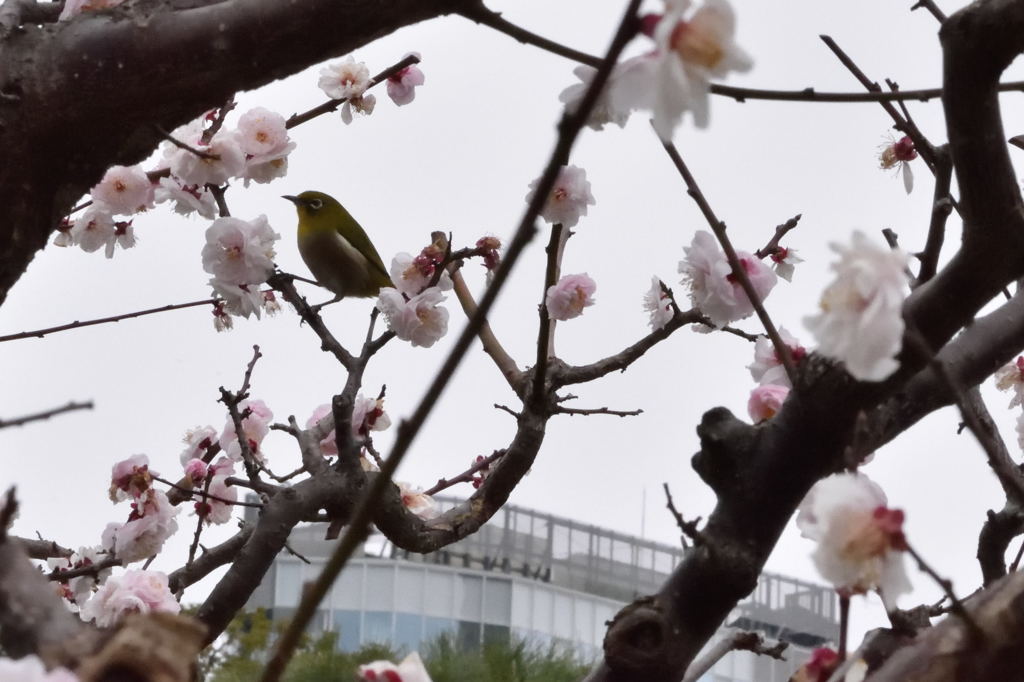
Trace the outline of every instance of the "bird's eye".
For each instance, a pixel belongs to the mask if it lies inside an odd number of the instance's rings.
[[[308,203],[309,207],[314,210],[318,210],[322,208],[323,204],[322,200],[318,199],[311,199]]]

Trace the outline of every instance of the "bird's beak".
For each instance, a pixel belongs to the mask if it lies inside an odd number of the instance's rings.
[[[288,195],[282,195],[282,199],[283,198],[293,203],[298,206],[302,203],[300,199],[296,196]]]

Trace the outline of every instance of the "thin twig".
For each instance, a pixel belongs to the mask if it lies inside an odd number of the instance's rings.
[[[765,246],[755,252],[755,255],[760,259],[770,256],[776,252],[782,239],[786,234],[797,226],[803,214],[799,214],[789,219],[783,224],[776,226],[773,236]]]
[[[155,475],[151,474],[151,478],[172,488],[188,494],[188,499],[195,495],[229,505],[255,508],[260,510],[264,504],[240,501],[227,499],[208,492],[208,486],[202,490],[186,487]]]
[[[928,232],[924,249],[918,256],[920,263],[919,272],[914,285],[919,286],[928,281],[935,275],[944,239],[946,222],[954,207],[950,193],[952,169],[952,158],[947,144],[935,148],[935,182],[933,196],[933,203]]]
[[[916,562],[919,568],[935,581],[937,585],[941,588],[950,602],[950,612],[962,619],[968,630],[978,637],[983,637],[983,632],[967,611],[962,602],[955,594],[952,589],[952,584],[950,580],[942,577],[906,542],[905,549]]]
[[[548,360],[554,353],[554,330],[556,323],[551,317],[546,304],[547,291],[556,284],[559,276],[560,264],[565,240],[563,236],[566,232],[562,224],[558,223],[552,226],[549,242],[546,248],[546,266],[539,310],[539,320],[537,340],[536,359],[532,380],[533,400],[537,402],[542,401],[546,388],[545,384]],[[563,159],[562,164],[567,163],[567,159]]]
[[[294,114],[286,120],[286,128],[291,129],[321,115],[335,111],[349,99],[343,98],[341,99],[332,99],[301,114]],[[400,61],[381,72],[372,78],[366,90],[370,89],[406,68],[421,61],[417,55],[408,55]]]
[[[705,539],[698,527],[701,517],[698,517],[692,521],[686,521],[683,516],[676,508],[667,482],[663,484],[663,488],[666,495],[666,506],[674,518],[682,534],[684,549],[686,545],[685,538],[688,537],[698,546],[707,544]]]
[[[1024,556],[1024,542],[1023,540],[1013,561],[1008,568],[1008,572],[1012,573],[1017,571],[1022,559]]]
[[[87,575],[96,575],[100,572],[107,569],[123,565],[122,561],[114,557],[107,557],[95,563],[85,564],[77,567],[66,569],[55,569],[45,576],[50,580],[63,582],[75,578]]]
[[[211,125],[201,134],[201,144],[205,145],[209,145],[213,138],[222,127],[228,114],[237,106],[233,95],[231,95],[219,109]]]
[[[485,353],[491,358],[511,388],[517,392],[522,373],[515,361],[504,348],[495,335],[486,319],[481,325],[478,334]],[[464,279],[460,270],[450,271],[450,276],[453,283],[453,290],[467,318],[473,318],[478,306]]]
[[[590,415],[607,415],[623,417],[637,416],[643,413],[643,409],[629,410],[613,410],[606,407],[596,408],[571,408],[559,407],[554,410],[554,414],[581,415],[585,416]]]
[[[80,328],[124,320],[158,313],[216,303],[216,299],[211,298],[186,303],[174,304],[106,317],[83,321],[77,321],[52,327],[12,334],[0,337],[0,342],[10,341],[31,338],[42,338],[47,335],[72,329]]]
[[[7,420],[0,419],[0,429],[19,426],[36,421],[46,420],[54,416],[72,411],[93,409],[94,405],[92,401],[85,402],[70,402],[63,406],[45,411]]]
[[[918,0],[915,4],[910,7],[911,11],[923,8],[927,10],[937,20],[941,23],[945,23],[947,17],[943,11],[937,6],[933,0]]]
[[[554,184],[560,167],[557,161],[567,155],[590,113],[622,50],[638,30],[637,11],[641,0],[631,0],[607,54],[576,111],[563,119],[554,151],[538,183],[536,193],[509,244],[503,262],[495,272],[493,280],[475,313],[469,321],[411,417],[399,425],[396,441],[389,456],[367,491],[357,505],[343,537],[315,582],[307,588],[288,626],[279,639],[261,677],[261,682],[275,682],[279,680],[317,608],[356,549],[362,543],[379,497],[391,483],[391,476],[401,462],[430,411],[438,403],[442,392],[474,339],[521,252],[531,240],[536,230],[535,221]]]
[[[693,176],[673,143],[670,141],[661,143],[685,182],[688,189],[688,193],[698,206],[722,247],[734,275],[746,294],[773,345],[778,356],[790,380],[792,386],[797,387],[799,383],[796,367],[790,349],[783,341],[778,331],[764,307],[733,247],[726,233],[725,225],[716,216]]]
[[[218,217],[230,217],[230,211],[226,202],[226,192],[228,185],[221,186],[214,184],[206,184],[207,189],[213,197],[218,208]]]
[[[848,594],[839,594],[839,600],[840,630],[838,648],[838,657],[839,661],[844,661],[847,655],[848,645],[850,598]]]
[[[197,521],[193,539],[189,549],[187,560],[185,566],[186,571],[193,564],[199,544],[205,520],[211,510],[210,505],[205,501],[209,494],[209,489],[212,483],[213,477],[207,476],[202,492],[204,500],[197,509]],[[182,595],[178,595],[179,600]]]
[[[763,637],[760,633],[748,631],[736,631],[712,645],[702,657],[691,664],[681,682],[697,682],[717,663],[727,654],[735,650],[743,650],[750,651],[756,654],[769,656],[778,660],[787,660],[781,655],[788,646],[788,642],[778,642],[772,646],[765,645]]]
[[[498,460],[505,454],[506,450],[498,450],[487,457],[482,459],[465,471],[449,479],[443,478],[439,479],[435,485],[422,493],[426,495],[432,496],[461,482],[471,482],[475,474],[482,470],[489,468],[491,464]]]
[[[173,145],[189,152],[201,159],[216,161],[221,159],[219,155],[203,151],[195,148],[179,140],[158,125],[152,126],[159,136],[171,143]]]

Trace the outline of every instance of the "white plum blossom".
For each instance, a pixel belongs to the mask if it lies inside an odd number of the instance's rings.
[[[264,308],[264,297],[258,285],[252,284],[232,284],[214,278],[209,281],[215,297],[221,299],[223,304],[222,310],[233,315],[249,318],[253,313],[259,319]]]
[[[195,185],[182,185],[175,177],[161,177],[155,191],[155,203],[172,202],[172,210],[181,215],[189,215],[196,213],[205,218],[213,220],[217,214],[217,206],[214,198],[205,186]]]
[[[1011,409],[1024,403],[1024,356],[1019,356],[1015,361],[1004,366],[995,372],[996,387],[1001,391],[1013,391],[1013,396],[1009,405]]]
[[[333,99],[343,99],[361,96],[370,84],[370,77],[369,70],[363,62],[355,62],[353,56],[348,56],[346,60],[325,66],[321,69],[318,84],[327,96]]]
[[[1020,415],[1019,415],[1016,423],[1016,427],[1018,447],[1024,451],[1024,412]]]
[[[864,381],[881,381],[893,373],[900,364],[893,358],[901,349],[904,323],[901,313],[902,305],[908,291],[906,271],[908,257],[903,251],[874,245],[862,232],[856,231],[849,247],[833,243],[830,247],[839,254],[839,261],[831,265],[837,276],[822,293],[820,314],[804,318],[804,323],[818,342],[817,352],[843,362],[853,378]]]
[[[108,169],[99,183],[91,189],[92,200],[108,209],[112,213],[122,215],[130,215],[154,206],[154,188],[145,171],[138,165],[129,167],[116,165]]]
[[[858,594],[877,589],[889,611],[895,607],[899,595],[910,591],[911,586],[904,567],[904,552],[906,541],[902,530],[903,512],[887,507],[887,498],[879,486],[860,473],[840,473],[821,480],[812,488],[800,506],[796,522],[803,536],[818,542],[811,557],[821,575],[843,594]]]
[[[412,513],[425,520],[431,519],[437,516],[440,512],[436,502],[431,496],[424,493],[421,488],[402,482],[397,482],[401,498],[402,504]]]
[[[557,283],[548,288],[545,299],[545,305],[550,319],[559,320],[568,320],[582,315],[584,308],[594,304],[593,294],[596,290],[596,282],[586,273],[564,275]]]
[[[207,184],[220,185],[232,178],[241,175],[245,168],[246,158],[237,135],[221,131],[213,137],[209,145],[201,145],[202,125],[182,127],[190,135],[189,139],[176,138],[189,145],[195,150],[203,152],[203,157],[190,150],[173,147],[164,153],[172,175],[178,178],[183,185],[194,185],[203,186]]]
[[[689,286],[691,302],[717,326],[724,326],[730,322],[744,318],[752,314],[754,309],[739,281],[734,275],[727,259],[713,236],[706,231],[701,230],[696,233],[689,247],[684,247],[685,257],[679,264],[679,272],[683,274],[682,283]],[[778,281],[775,273],[759,259],[745,251],[737,251],[737,256],[755,292],[763,301]]]
[[[342,120],[346,125],[351,124],[353,120],[353,113],[357,113],[364,116],[369,116],[375,110],[376,98],[372,93],[359,96],[353,96],[348,98],[341,108],[340,113]]]
[[[389,77],[386,84],[387,94],[397,106],[403,106],[413,101],[415,97],[415,88],[424,84],[425,76],[416,64],[411,64]],[[413,52],[406,55],[406,57],[413,56],[420,58],[419,53]]]
[[[358,678],[367,682],[432,682],[418,653],[414,651],[409,654],[397,665],[389,661],[379,660],[358,667]]]
[[[359,437],[367,437],[370,431],[383,431],[390,427],[391,423],[390,418],[384,410],[383,399],[377,399],[359,394],[356,399],[353,410],[352,425],[353,435]]]
[[[112,571],[109,567],[93,574],[89,573],[67,580],[66,590],[62,590],[63,595],[68,599],[73,600],[74,604],[68,603],[69,608],[74,612],[79,611],[79,606],[85,603],[92,594],[94,586],[105,581]],[[60,557],[47,559],[47,565],[52,570],[68,570],[92,566],[100,562],[106,556],[103,548],[99,546],[92,547],[81,547],[69,557]],[[0,674],[0,680],[5,679]]]
[[[242,435],[246,438],[250,451],[259,462],[265,461],[260,446],[263,440],[269,432],[269,425],[273,418],[273,411],[261,400],[247,400],[240,402],[237,408],[240,415],[244,415],[247,410],[249,415],[241,419]],[[242,460],[242,452],[234,423],[229,414],[219,440],[222,450],[227,457],[237,462]]]
[[[753,379],[761,385],[772,384],[791,388],[791,383],[773,344],[767,336],[761,335],[756,339],[754,348],[755,354],[754,362],[747,367],[751,374]],[[779,327],[779,335],[785,345],[790,349],[790,353],[795,363],[799,363],[806,356],[807,352],[805,348],[799,344],[798,340],[783,327]]]
[[[331,429],[319,443],[321,453],[324,457],[335,456],[339,455],[336,438],[336,432],[332,425]],[[330,404],[326,403],[317,407],[306,422],[305,428],[310,429],[327,416],[332,413],[332,408]]]
[[[167,575],[157,571],[127,570],[123,575],[109,578],[83,607],[81,612],[83,620],[95,622],[97,626],[105,628],[118,624],[125,616],[135,613],[165,612],[175,614],[180,612],[180,606],[169,590]]]
[[[29,655],[19,659],[0,658],[0,680],[7,682],[79,682],[78,676],[65,668],[61,667],[48,671],[40,658],[35,655]]]
[[[192,459],[203,458],[207,450],[212,444],[217,442],[218,436],[217,430],[211,426],[196,427],[187,431],[182,440],[186,447],[181,453],[179,457],[183,467]]]
[[[591,193],[590,184],[586,179],[586,173],[584,169],[573,166],[562,166],[549,196],[540,214],[550,224],[561,224],[567,228],[574,227],[579,221],[579,217],[587,215],[587,205],[596,205],[596,201]],[[529,183],[530,190],[525,199],[527,203],[533,201],[540,178]]]
[[[263,184],[287,174],[287,156],[295,147],[295,143],[289,140],[285,119],[279,114],[258,106],[249,111],[239,119],[237,133],[240,145],[246,156],[245,168],[243,175],[246,187],[252,181]]]
[[[788,386],[765,384],[752,389],[748,402],[748,413],[755,424],[771,418],[780,410],[790,390]]]
[[[289,143],[289,139],[285,119],[279,114],[262,107],[257,107],[248,111],[240,117],[237,125],[238,143],[245,154],[252,157],[281,152]]]
[[[265,216],[261,215],[252,221],[231,217],[218,218],[206,231],[206,244],[202,251],[203,269],[218,279],[234,283],[260,283],[265,281],[273,271],[274,243],[279,237],[270,227]]]
[[[399,291],[393,288],[382,288],[376,306],[384,314],[389,329],[401,339],[410,342],[414,346],[429,347],[446,334],[449,315],[448,310],[439,305],[445,298],[438,287],[430,287],[406,301]]]
[[[690,111],[696,127],[705,128],[709,121],[710,95],[710,80],[723,78],[733,71],[746,72],[753,66],[752,60],[734,41],[736,19],[731,4],[726,0],[708,0],[686,21],[682,17],[690,5],[690,0],[666,0],[666,12],[654,28],[652,36],[656,45],[654,52],[635,59],[617,75],[609,90],[612,110],[647,109],[653,113],[653,124],[661,139],[669,141],[684,112]]]
[[[631,108],[617,109],[612,106],[612,101],[608,94],[621,67],[616,66],[602,92],[598,97],[585,124],[595,130],[603,130],[604,126],[611,123],[623,128],[631,113]],[[581,82],[569,86],[560,93],[559,98],[568,113],[574,113],[578,107],[597,71],[593,66],[579,65],[572,71]],[[620,66],[625,66],[631,60],[627,60]]]
[[[643,301],[644,309],[649,315],[649,323],[652,329],[656,331],[664,327],[674,316],[671,298],[664,291],[661,280],[656,276],[652,276],[650,289],[644,294]]]
[[[172,506],[165,493],[151,488],[145,496],[132,503],[133,510],[127,522],[112,532],[112,545],[104,547],[112,550],[117,558],[127,564],[154,556],[161,550],[165,541],[178,530],[178,526],[175,517],[179,510]]]
[[[392,280],[399,291],[409,297],[415,296],[427,287],[434,275],[443,253],[432,254],[433,245],[427,247],[418,255],[414,257],[406,252],[399,252],[392,259],[389,272]],[[454,284],[448,272],[443,272],[437,283],[438,288],[443,291],[451,290]]]
[[[898,140],[890,139],[888,143],[884,145],[879,156],[880,166],[883,170],[896,169],[902,176],[903,182],[906,193],[911,194],[913,187],[913,175],[910,162],[919,156],[913,141],[909,136],[904,136]]]
[[[113,218],[109,210],[99,204],[94,204],[86,209],[82,215],[75,220],[69,232],[72,243],[76,244],[84,251],[91,253],[103,248],[111,248],[117,238],[117,233]]]
[[[797,254],[797,249],[782,247],[777,247],[770,257],[774,264],[773,267],[777,275],[788,282],[792,282],[792,276],[794,272],[796,264],[804,261]]]

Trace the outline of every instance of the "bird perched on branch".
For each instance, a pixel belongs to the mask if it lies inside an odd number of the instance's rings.
[[[395,287],[381,258],[363,228],[339,202],[327,194],[316,191],[306,191],[296,196],[287,195],[282,197],[295,204],[299,218],[297,236],[299,252],[318,283],[336,294],[328,304],[346,297],[372,297],[378,295],[381,287]]]

